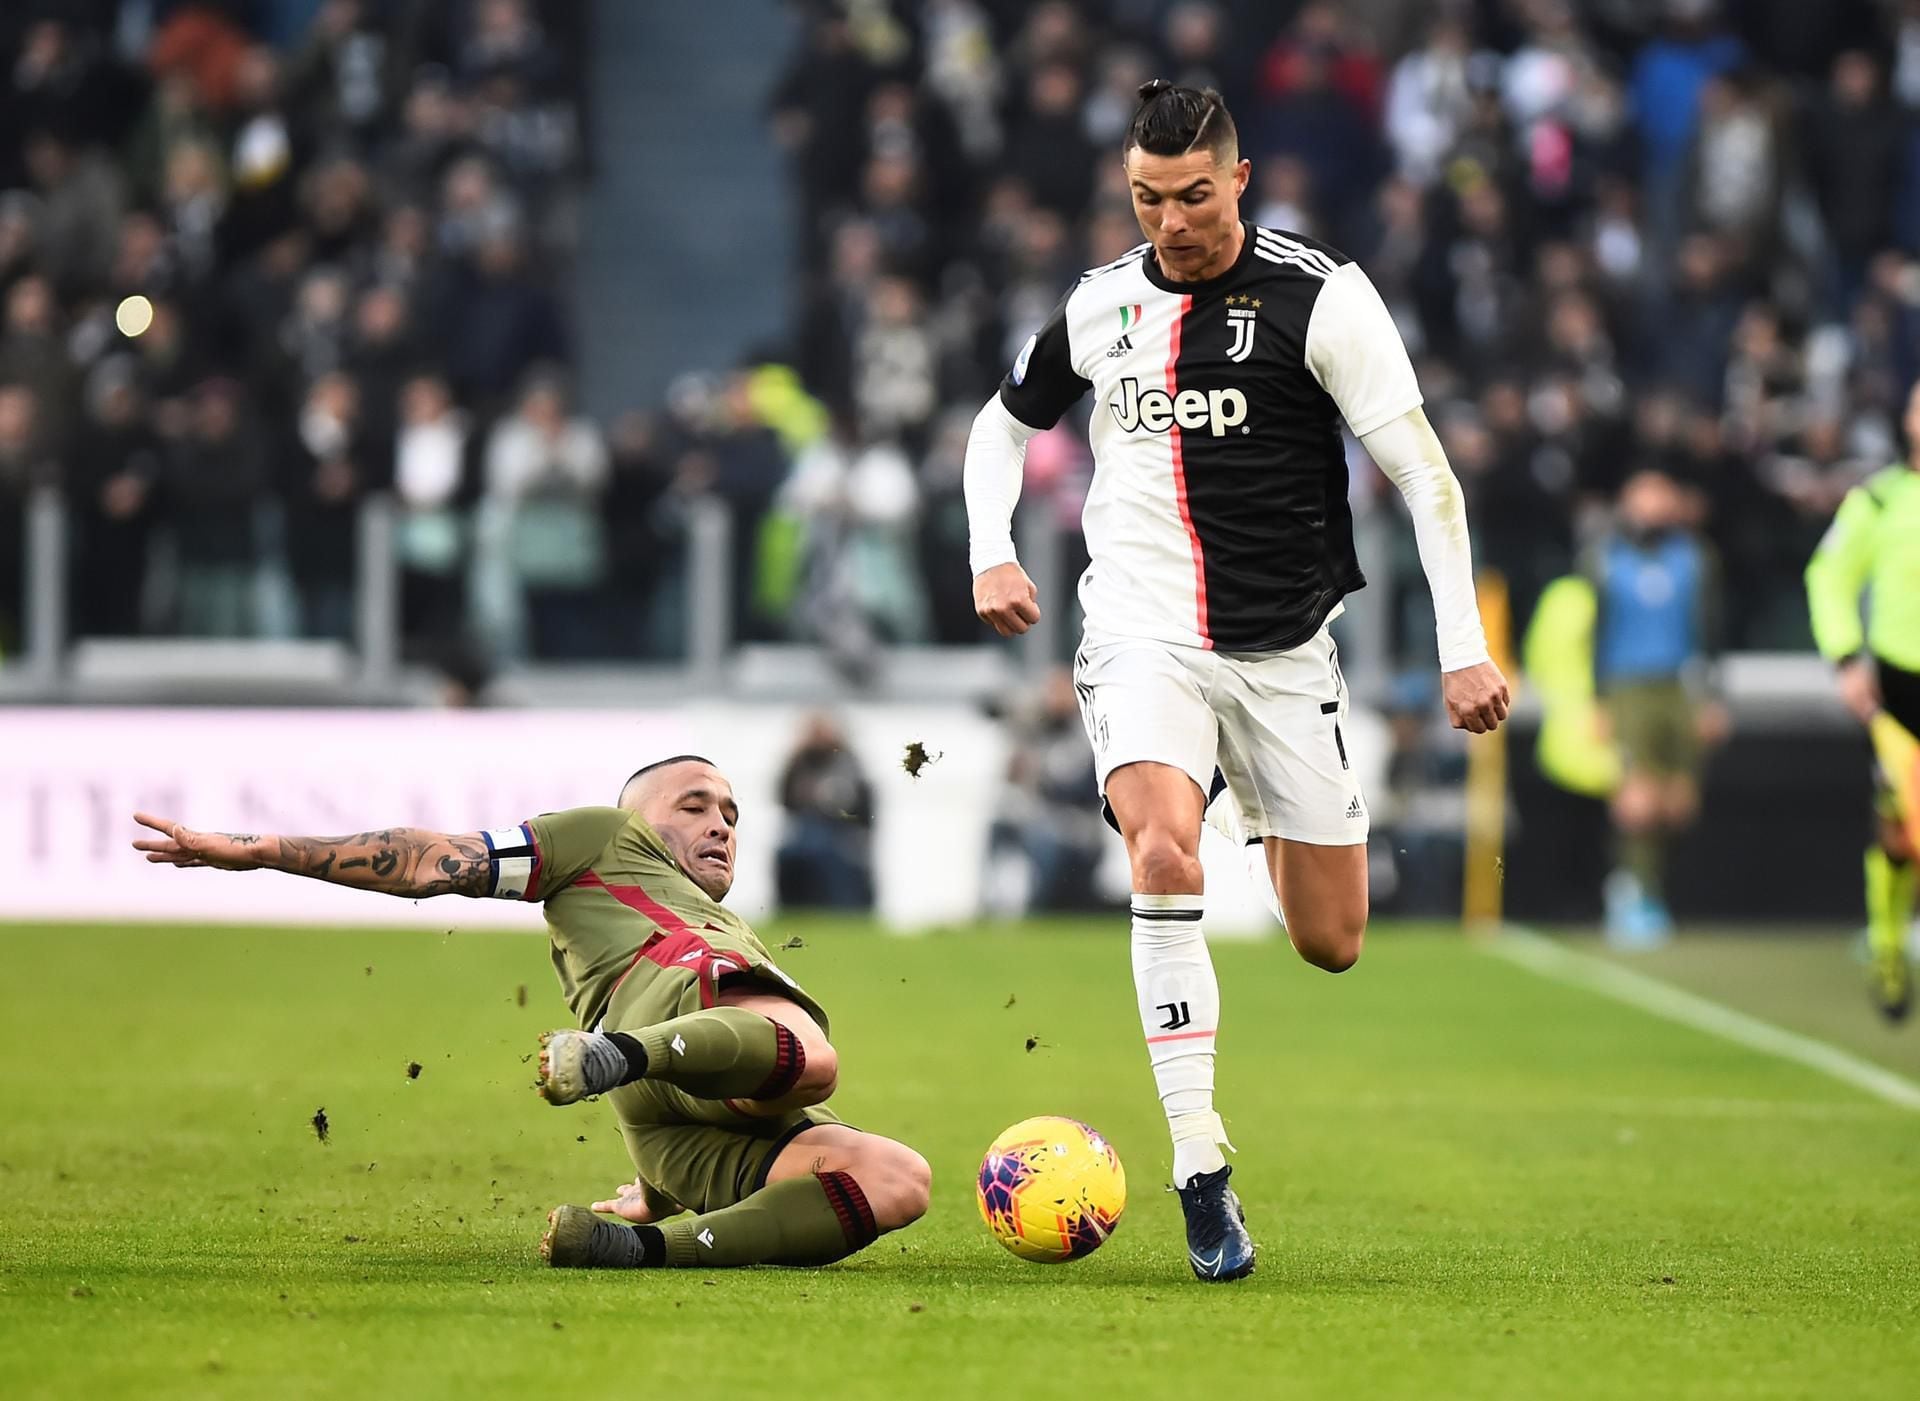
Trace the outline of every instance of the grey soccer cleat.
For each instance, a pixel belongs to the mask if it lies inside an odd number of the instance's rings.
[[[602,1220],[586,1207],[563,1204],[548,1214],[548,1228],[540,1241],[539,1252],[550,1266],[558,1268],[634,1268],[640,1263],[639,1245],[632,1227]]]
[[[537,1092],[552,1105],[564,1105],[617,1088],[628,1077],[628,1059],[608,1037],[601,1033],[562,1029],[541,1034],[536,1083]]]

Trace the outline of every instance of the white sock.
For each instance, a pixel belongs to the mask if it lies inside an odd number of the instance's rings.
[[[1194,1175],[1216,1171],[1226,1164],[1219,1145],[1229,1145],[1213,1103],[1215,1043],[1219,1020],[1218,986],[1201,926],[1203,899],[1198,894],[1132,894],[1131,950],[1138,1005],[1152,1067],[1173,1139],[1173,1174],[1175,1185],[1184,1186]]]

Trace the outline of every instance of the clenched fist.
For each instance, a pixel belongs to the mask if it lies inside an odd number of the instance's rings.
[[[973,593],[977,617],[993,627],[1001,637],[1022,635],[1042,618],[1035,585],[1018,563],[1010,562],[985,570],[974,578]]]
[[[1443,697],[1452,726],[1475,734],[1488,733],[1496,729],[1507,718],[1510,704],[1509,688],[1499,668],[1490,661],[1443,674]]]

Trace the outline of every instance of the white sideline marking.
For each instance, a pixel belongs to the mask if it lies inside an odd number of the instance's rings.
[[[1785,1029],[1629,969],[1568,948],[1554,940],[1528,930],[1509,927],[1485,948],[1488,952],[1546,978],[1595,992],[1661,1017],[1766,1054],[1797,1063],[1896,1106],[1920,1112],[1920,1083],[1817,1039]]]

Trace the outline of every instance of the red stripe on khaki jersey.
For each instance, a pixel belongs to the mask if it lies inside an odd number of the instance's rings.
[[[663,933],[653,935],[645,941],[609,991],[609,997],[621,987],[641,961],[646,958],[649,948],[671,934],[692,934],[691,928],[684,921],[649,896],[640,887],[631,885],[611,886],[595,872],[588,870],[576,879],[574,884],[581,887],[602,889],[618,901],[642,914],[653,922]],[[703,983],[703,1005],[705,1000]]]
[[[1211,648],[1213,644],[1208,631],[1208,607],[1202,543],[1192,522],[1185,474],[1181,427],[1176,420],[1168,430],[1177,507],[1189,540],[1195,571],[1196,631],[1202,637],[1202,647]],[[1170,329],[1169,352],[1165,373],[1166,391],[1171,400],[1179,394],[1177,368],[1181,345],[1183,321],[1192,304],[1192,297],[1188,295],[1181,298]]]
[[[693,929],[680,917],[651,897],[642,886],[630,884],[611,885],[596,873],[589,870],[575,881],[576,885],[607,890],[615,899],[649,918],[662,930],[669,934],[694,934]]]

